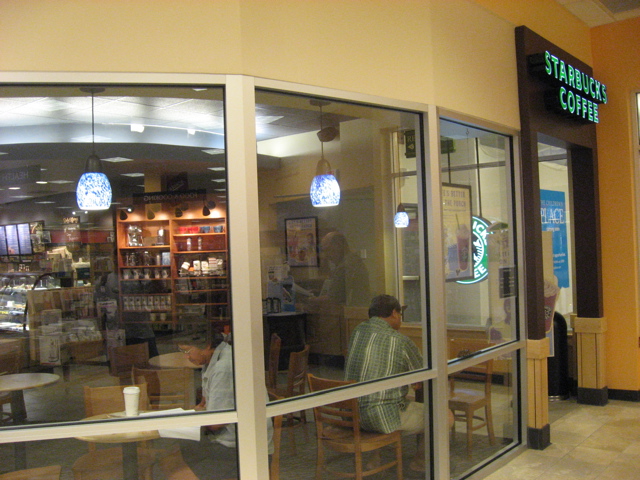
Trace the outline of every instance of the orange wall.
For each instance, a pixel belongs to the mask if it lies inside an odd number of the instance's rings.
[[[608,321],[607,344],[607,377],[608,387],[613,389],[640,390],[640,364],[638,344],[638,265],[634,170],[634,153],[632,125],[632,95],[640,91],[640,18],[594,28],[592,32],[592,41],[594,76],[607,85],[609,103],[601,107],[600,122],[597,128],[598,138],[598,148],[604,299],[604,314]]]

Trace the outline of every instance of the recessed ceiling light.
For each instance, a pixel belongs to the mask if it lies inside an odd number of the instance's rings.
[[[54,208],[63,209],[71,209],[75,207],[67,206],[59,206]]]
[[[48,182],[46,181],[37,181],[34,183],[39,184],[48,184]]]
[[[134,161],[131,159],[123,157],[110,157],[112,158],[108,158],[100,159],[104,162],[117,163]]]
[[[203,91],[207,91],[207,88],[197,87],[196,88],[192,88],[193,91],[199,92]]]
[[[49,183],[58,184],[63,184],[74,183],[73,181],[67,180],[54,180],[49,182]]]
[[[42,168],[41,166],[40,171],[47,171],[47,169],[46,168]]]
[[[20,187],[8,187],[9,190],[20,190]]]
[[[196,134],[196,130],[192,128],[187,128],[187,131],[188,135],[194,135]]]
[[[36,201],[33,203],[40,204],[53,204],[57,202],[52,201]]]
[[[0,155],[6,155],[9,153],[5,152],[0,152]]]
[[[21,198],[19,199],[33,198],[33,195],[14,195],[16,196],[11,196],[11,198]]]
[[[132,132],[143,133],[145,128],[146,127],[142,124],[138,124],[132,123],[130,128]]]
[[[214,148],[210,149],[202,150],[203,153],[206,153],[211,155],[215,155],[220,154],[225,152],[225,150],[223,149],[217,148]]]
[[[226,181],[226,179],[221,179],[215,178],[217,179],[212,179],[211,181],[218,183],[225,183]]]
[[[208,167],[209,170],[216,171],[225,171],[225,167]]]
[[[226,199],[227,196],[225,195],[218,195],[218,197],[222,199]]]
[[[135,173],[129,173],[121,174],[121,175],[129,177],[143,177],[144,175],[144,173],[141,173],[137,172]]]
[[[214,189],[214,191],[225,192],[226,190],[226,188],[218,188]]]

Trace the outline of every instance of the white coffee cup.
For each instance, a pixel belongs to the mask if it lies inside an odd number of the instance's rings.
[[[123,389],[125,408],[125,414],[127,417],[134,416],[138,416],[139,412],[139,404],[140,388],[135,386],[130,386]]]

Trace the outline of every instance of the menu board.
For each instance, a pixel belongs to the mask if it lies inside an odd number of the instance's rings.
[[[31,241],[30,228],[28,222],[23,224],[17,224],[18,241],[21,255],[32,255],[32,246]]]
[[[4,256],[8,255],[8,253],[6,239],[5,227],[4,226],[0,226],[0,256]]]
[[[19,255],[20,252],[19,247],[18,237],[17,230],[17,225],[5,225],[6,235],[6,240],[8,252],[9,255]]]

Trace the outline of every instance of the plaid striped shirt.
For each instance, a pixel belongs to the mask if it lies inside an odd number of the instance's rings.
[[[378,317],[373,317],[356,327],[351,337],[345,371],[345,380],[365,381],[382,378],[422,368],[423,364],[422,357],[418,349],[410,339],[396,331],[384,320]],[[410,387],[393,388],[365,396],[359,399],[361,425],[364,430],[389,433],[398,429],[400,425],[400,412],[406,408],[405,397]]]

